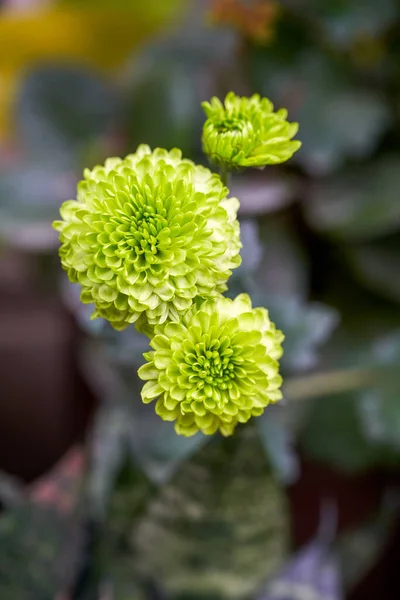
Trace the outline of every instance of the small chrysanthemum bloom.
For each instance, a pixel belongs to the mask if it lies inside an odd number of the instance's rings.
[[[213,97],[210,102],[203,102],[202,105],[207,117],[203,130],[202,139],[204,152],[214,164],[224,165],[229,169],[248,167],[262,167],[287,161],[301,147],[301,142],[292,139],[298,131],[298,124],[287,122],[287,112],[284,108],[273,113],[273,104],[266,98],[261,98],[257,93],[249,98],[236,96],[232,91],[226,96],[224,104],[217,98]]]
[[[84,171],[84,180],[79,183],[77,200],[66,201],[61,208],[62,221],[55,221],[54,226],[60,233],[60,255],[63,266],[72,282],[78,282],[82,285],[81,301],[96,305],[93,317],[100,316],[106,319],[117,329],[122,329],[133,322],[141,330],[150,334],[154,325],[170,320],[178,320],[181,312],[189,309],[195,297],[208,297],[224,291],[232,269],[240,264],[240,238],[237,217],[238,199],[227,197],[228,191],[219,176],[189,160],[182,159],[180,150],[174,149],[169,152],[159,148],[153,151],[146,145],[140,145],[136,153],[123,158],[108,158],[103,166]]]
[[[260,416],[268,404],[282,398],[278,359],[282,356],[283,335],[270,320],[266,308],[252,308],[251,301],[248,295],[242,293],[233,300],[222,297],[207,300],[198,307],[194,304],[179,322],[172,322],[155,327],[155,336],[149,343],[154,350],[144,354],[148,362],[139,369],[139,378],[147,381],[142,390],[142,399],[146,404],[157,398],[156,413],[165,420],[175,421],[175,431],[189,437],[200,430],[205,434],[212,434],[219,430],[225,437],[232,434],[238,422],[245,423],[253,416]]]

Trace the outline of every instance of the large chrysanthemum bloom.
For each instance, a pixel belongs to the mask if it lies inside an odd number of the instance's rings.
[[[138,370],[140,379],[147,381],[142,390],[142,399],[146,404],[157,398],[156,413],[165,420],[175,421],[176,433],[191,436],[200,430],[205,434],[213,434],[219,429],[224,436],[232,435],[238,422],[245,423],[253,416],[260,416],[269,402],[275,402],[282,397],[280,389],[281,383],[278,360],[282,354],[283,335],[270,320],[266,308],[253,308],[248,294],[240,294],[234,301],[223,297],[207,300],[198,307],[194,304],[179,322],[172,322],[155,327],[155,336],[149,343],[154,350],[144,355],[148,362]]]
[[[84,172],[84,179],[78,186],[77,200],[66,201],[61,208],[62,221],[55,221],[54,227],[60,232],[60,255],[63,266],[72,282],[78,282],[82,285],[81,301],[95,304],[94,317],[100,316],[106,319],[118,330],[132,323],[150,335],[154,326],[169,320],[178,320],[181,312],[189,309],[196,297],[210,297],[224,290],[232,269],[240,264],[240,246],[239,226],[236,215],[239,204],[237,198],[227,198],[228,191],[219,176],[189,160],[182,159],[180,150],[151,149],[145,145],[140,145],[136,153],[123,158],[106,159],[105,165]]]
[[[210,102],[203,102],[202,105],[207,117],[203,130],[202,139],[204,151],[212,163],[224,165],[229,169],[248,167],[262,167],[287,161],[301,147],[301,142],[292,139],[298,131],[298,124],[287,122],[287,112],[284,108],[273,113],[273,104],[266,98],[262,98],[256,93],[251,98],[237,96],[231,91],[225,98],[224,105],[218,98],[213,97]]]

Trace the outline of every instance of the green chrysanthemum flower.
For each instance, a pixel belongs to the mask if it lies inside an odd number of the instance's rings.
[[[230,169],[245,167],[257,167],[261,168],[267,165],[285,162],[300,148],[301,142],[292,139],[298,131],[298,124],[287,122],[287,112],[284,108],[273,113],[273,104],[266,98],[261,98],[257,93],[249,98],[236,96],[232,91],[226,96],[224,104],[217,98],[213,97],[210,102],[202,102],[207,119],[204,125],[202,138],[204,151],[213,163],[226,166]]]
[[[285,337],[269,319],[267,310],[263,308],[253,309],[248,295],[242,294],[233,300],[222,297],[207,300],[198,307],[192,306],[179,322],[170,322],[155,328],[155,336],[149,343],[154,350],[144,355],[148,362],[139,369],[139,378],[147,381],[142,390],[142,399],[146,404],[157,398],[156,411],[164,420],[175,421],[175,431],[189,437],[199,430],[206,434],[213,434],[219,429],[224,436],[232,434],[238,422],[245,423],[253,416],[260,416],[268,404],[281,398],[281,380],[278,361],[282,353],[281,343]]]
[[[224,290],[232,269],[240,264],[240,247],[239,226],[236,215],[239,204],[237,198],[227,198],[228,190],[223,184],[219,176],[189,160],[182,159],[180,150],[151,149],[142,144],[135,153],[123,159],[113,158],[106,160],[105,165],[84,172],[84,180],[79,183],[77,200],[66,201],[61,208],[62,220],[53,224],[60,233],[60,255],[63,266],[72,282],[79,282],[82,286],[81,301],[95,304],[94,317],[100,316],[106,319],[117,329],[122,329],[135,322],[138,329],[151,333],[152,327],[168,320],[178,320],[181,312],[190,308],[194,298],[212,296]]]

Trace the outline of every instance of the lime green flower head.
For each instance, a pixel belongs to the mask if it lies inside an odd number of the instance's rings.
[[[202,138],[204,152],[214,164],[224,165],[229,169],[248,167],[262,167],[287,161],[301,146],[300,142],[292,139],[298,131],[298,124],[287,122],[287,112],[284,108],[273,113],[273,104],[266,98],[261,98],[257,93],[249,98],[236,96],[232,91],[226,96],[224,104],[217,98],[213,97],[210,102],[202,102],[207,119],[204,125]]]
[[[106,319],[117,329],[123,329],[131,323],[150,335],[153,326],[169,320],[179,320],[179,314],[189,308],[196,296],[207,297],[224,291],[232,269],[240,264],[240,247],[239,226],[236,215],[239,204],[237,199],[227,197],[228,191],[217,174],[182,157],[180,150],[151,149],[145,145],[140,145],[136,152],[124,158],[108,158],[103,166],[84,171],[84,180],[79,183],[77,199],[65,202],[60,209],[62,220],[54,222],[54,226],[60,233],[60,255],[63,266],[72,282],[79,282],[82,286],[81,301],[96,305],[93,317],[100,316]]]
[[[280,389],[281,383],[278,360],[282,354],[283,335],[269,319],[267,309],[252,307],[249,295],[241,294],[233,301],[222,296],[204,301],[199,307],[194,305],[183,317],[180,322],[170,322],[155,328],[155,336],[149,343],[154,350],[144,355],[148,362],[139,369],[139,378],[147,381],[142,390],[142,399],[146,404],[157,398],[156,413],[165,420],[175,421],[175,431],[189,437],[200,430],[205,434],[213,434],[219,429],[224,436],[232,435],[238,422],[245,423],[253,416],[260,416],[269,402],[275,402],[282,397]]]

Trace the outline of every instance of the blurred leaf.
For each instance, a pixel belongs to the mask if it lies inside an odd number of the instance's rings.
[[[298,50],[289,60],[280,58],[274,47],[267,50],[255,49],[251,58],[251,78],[254,89],[272,99],[278,108],[288,107],[290,119],[300,123],[299,138],[302,142],[302,147],[293,160],[301,164],[310,174],[319,175],[329,173],[343,164],[347,158],[364,158],[371,155],[390,122],[390,115],[384,98],[372,90],[356,87],[350,75],[346,71],[346,65],[337,64],[330,58],[314,51]]]
[[[371,570],[375,566],[385,550],[388,543],[393,532],[393,528],[396,522],[397,515],[398,501],[395,506],[391,506],[390,503],[382,508],[381,513],[355,529],[343,532],[339,537],[335,544],[335,553],[338,558],[344,584],[347,590],[351,590],[361,581],[362,581]]]
[[[57,244],[57,234],[51,228],[51,222],[59,213],[59,207],[62,202],[75,194],[75,175],[46,167],[30,166],[4,172],[0,172],[0,238],[4,239],[9,245],[29,250],[44,250],[53,249]]]
[[[308,369],[317,365],[319,349],[329,338],[339,321],[339,316],[336,310],[321,303],[301,303],[296,298],[282,297],[276,297],[268,303],[272,319],[285,334],[284,349],[284,354],[281,360],[282,368],[287,371]]]
[[[129,425],[127,410],[122,406],[103,403],[96,412],[90,440],[90,451],[91,457],[87,483],[88,493],[87,500],[90,505],[91,518],[95,520],[103,520],[108,506],[110,495],[114,487],[115,480],[126,456]]]
[[[81,570],[71,595],[75,600],[96,600],[102,598],[142,600],[146,598],[137,578],[135,567],[135,562],[131,547],[130,538],[137,519],[148,502],[153,492],[153,488],[145,476],[131,461],[125,453],[114,472],[112,487],[109,491],[103,517],[102,523],[93,521],[93,517],[98,518],[97,514],[93,514],[93,506],[88,504],[86,517],[88,526],[89,540]]]
[[[235,275],[239,274],[245,276],[249,273],[256,273],[260,266],[264,253],[264,248],[259,237],[259,223],[254,219],[240,219],[240,238],[243,246],[240,253],[242,260],[241,264],[237,270],[235,270]]]
[[[285,413],[286,406],[277,406],[268,407],[263,414],[256,422],[259,431],[260,437],[272,468],[276,476],[281,483],[286,486],[294,483],[298,479],[300,472],[298,457],[293,447],[294,441],[291,428],[289,427]]]
[[[201,98],[198,90],[197,73],[190,68],[186,68],[174,60],[165,59],[153,65],[146,64],[146,68],[134,65],[135,80],[132,88],[127,92],[126,101],[126,108],[127,130],[129,148],[133,150],[141,143],[146,142],[152,147],[181,148],[185,156],[199,155],[201,127],[203,120],[200,107]]]
[[[70,66],[43,66],[31,71],[22,84],[16,104],[16,122],[20,138],[36,160],[42,159],[53,164],[68,168],[79,165],[79,153],[95,139],[108,132],[115,118],[116,112],[115,95],[108,84],[95,74],[82,68]]]
[[[400,302],[400,278],[398,274],[400,262],[400,245],[398,242],[398,235],[394,238],[388,238],[368,244],[347,246],[343,250],[344,255],[358,280],[372,290],[378,293],[389,300]]]
[[[243,247],[241,253],[243,260],[242,265],[234,271],[229,283],[229,294],[234,295],[241,291],[251,294],[253,306],[267,306],[272,319],[285,334],[284,353],[281,363],[284,371],[301,370],[313,367],[317,364],[319,347],[327,341],[338,323],[339,315],[336,310],[320,303],[308,303],[308,267],[304,251],[294,230],[286,218],[274,217],[257,222],[253,220],[244,220],[244,228]]]
[[[76,6],[48,8],[36,11],[3,11],[0,15],[0,36],[2,47],[2,62],[0,69],[1,92],[0,97],[0,138],[5,133],[9,133],[13,126],[12,112],[22,76],[42,63],[56,62],[83,65],[105,72],[117,69],[129,56],[131,52],[178,14],[185,0],[170,0],[166,2],[152,0],[144,5],[130,2],[128,10],[121,11],[113,2],[106,6],[85,9],[81,2]]]
[[[359,414],[360,395],[356,391],[320,398],[313,402],[307,421],[299,436],[299,443],[306,455],[316,461],[328,464],[339,470],[351,473],[362,471],[382,463],[392,463],[399,458],[385,439],[382,443],[372,443],[365,434]]]
[[[390,304],[360,288],[347,278],[333,278],[327,297],[340,312],[342,321],[325,346],[321,350],[321,363],[324,370],[352,368],[373,368],[377,366],[393,364],[393,360],[386,354],[387,343],[385,339],[391,339],[392,333],[400,328],[400,314],[397,305]]]
[[[305,299],[308,294],[308,287],[309,269],[305,252],[296,232],[286,217],[274,215],[261,220],[249,219],[241,219],[241,237],[243,245],[241,252],[242,264],[239,268],[234,270],[229,282],[229,287],[231,291],[232,285],[241,286],[242,290],[254,296],[253,306],[262,305],[269,306],[270,299],[284,296]]]
[[[269,574],[278,566],[285,555],[289,523],[285,499],[281,490],[272,477],[256,432],[246,427],[237,432],[234,437],[226,439],[214,438],[181,466],[169,483],[162,487],[150,505],[135,534],[135,545],[140,570],[145,576],[157,579],[168,592],[182,598],[212,597],[225,598],[241,598],[254,591]]]
[[[185,23],[175,36],[144,48],[127,70],[125,76],[124,110],[129,149],[133,150],[141,143],[148,143],[151,147],[180,148],[184,156],[204,160],[201,150],[201,131],[205,116],[200,104],[203,99],[211,95],[214,84],[212,78],[214,70],[230,57],[234,39],[231,35],[218,34],[200,26],[198,21],[194,23]]]
[[[0,471],[0,502],[2,506],[8,507],[12,507],[21,504],[25,499],[26,493],[24,489],[22,482],[17,479],[13,476],[3,471]]]
[[[359,408],[361,419],[365,434],[372,443],[379,443],[389,445],[398,452],[400,451],[400,392],[398,382],[398,375],[396,374],[392,379],[384,388],[372,389],[366,392],[361,396],[360,401]]]
[[[283,0],[283,4],[300,13],[304,17],[312,21],[312,25],[318,25],[323,28],[322,35],[327,36],[331,43],[342,48],[346,47],[356,38],[367,35],[378,35],[391,25],[396,16],[396,0],[382,0],[378,12],[375,0],[357,0],[357,2],[332,0],[326,0],[322,3],[318,0]]]
[[[161,484],[168,480],[179,466],[181,462],[191,455],[200,447],[207,442],[207,438],[201,434],[188,438],[176,434],[173,423],[163,421],[155,412],[154,406],[143,404],[139,396],[132,404],[132,412],[130,422],[130,433],[129,442],[131,451],[134,458],[153,483]]]
[[[132,536],[138,522],[154,494],[154,488],[147,478],[127,456],[119,469],[110,498],[107,514],[100,547],[100,559],[102,567],[102,579],[111,583],[113,589],[118,591],[117,598],[122,597],[130,590],[132,595],[138,587],[138,581],[135,556],[132,541]]]
[[[366,429],[362,407],[365,396],[375,389],[386,398],[392,388],[392,377],[395,381],[399,363],[398,332],[400,324],[399,311],[368,297],[365,292],[356,290],[342,283],[335,286],[340,294],[341,301],[337,304],[343,316],[342,322],[326,345],[321,349],[320,362],[321,368],[335,378],[335,373],[339,373],[340,379],[334,382],[332,389],[338,384],[342,385],[342,390],[353,388],[352,371],[358,380],[357,390],[328,395],[329,385],[325,387],[324,395],[320,392],[319,397],[312,401],[300,434],[300,445],[309,456],[316,460],[327,463],[345,471],[363,470],[373,465],[398,463],[400,455],[389,439],[377,438],[369,434]],[[309,396],[313,396],[313,381],[309,385]]]
[[[308,457],[319,462],[326,463],[342,470],[350,472],[365,470],[374,464],[376,456],[376,450],[364,436],[358,416],[357,394],[349,393],[334,396],[330,396],[313,401],[308,420],[300,435],[300,446]]]
[[[400,160],[394,156],[387,156],[370,164],[350,168],[331,178],[314,186],[309,197],[304,205],[305,214],[310,225],[317,230],[339,238],[350,239],[367,239],[396,231],[400,225],[400,204],[398,200],[398,191],[400,184]]]
[[[105,405],[99,414],[97,424],[98,431],[99,469],[103,469],[108,460],[102,460],[102,452],[109,458],[112,466],[120,452],[115,456],[115,446],[123,444],[126,452],[130,452],[133,460],[153,483],[159,484],[169,479],[179,464],[200,446],[207,441],[207,437],[200,435],[188,438],[176,434],[172,423],[163,421],[155,412],[153,405],[144,405],[139,394],[144,383],[137,377],[137,369],[144,363],[143,355],[148,349],[148,339],[131,328],[123,332],[116,332],[107,327],[101,334],[100,342],[90,344],[86,348],[83,366],[87,375],[103,397],[108,398],[110,403]],[[104,474],[99,473],[100,481],[95,487],[102,486],[103,477],[107,475],[108,471]],[[108,445],[102,438],[109,439]]]
[[[0,597],[5,600],[53,600],[61,588],[71,583],[80,555],[80,525],[71,518],[63,515],[51,509],[28,504],[8,511],[0,517]]]
[[[270,217],[259,221],[259,234],[263,247],[263,255],[259,270],[256,275],[259,288],[268,297],[285,295],[304,299],[308,296],[309,278],[309,269],[308,258],[299,236],[293,225],[286,218],[277,216],[274,220]]]
[[[265,592],[256,597],[257,600],[294,600],[298,598],[309,598],[315,600],[342,600],[343,596],[340,572],[337,562],[333,556],[328,552],[326,547],[317,540],[309,544],[294,556],[283,569],[280,575],[272,580]]]
[[[268,174],[260,173],[251,174],[251,176],[242,174],[236,176],[233,173],[232,180],[230,184],[230,192],[232,196],[237,197],[240,201],[240,215],[246,217],[251,217],[271,213],[286,207],[292,203],[295,198],[299,188],[299,183],[294,177],[287,174],[276,175],[271,175],[272,167],[270,167]]]

